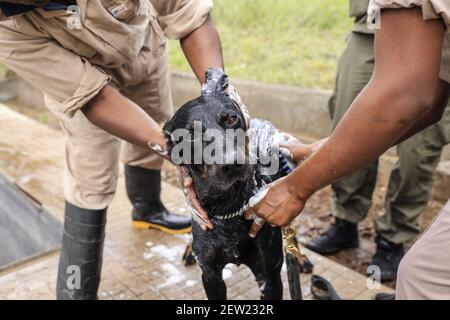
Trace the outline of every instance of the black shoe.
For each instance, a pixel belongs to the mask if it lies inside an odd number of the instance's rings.
[[[328,231],[327,231],[319,237],[305,244],[305,247],[313,251],[323,255],[330,255],[342,250],[347,249],[358,247],[359,243],[358,235],[357,224],[352,223],[336,218],[335,222]]]
[[[145,229],[154,228],[170,234],[181,234],[191,232],[191,218],[174,214],[165,208],[160,199],[161,189],[161,172],[158,170],[152,170],[134,166],[125,166],[126,189],[129,198],[133,206],[132,216],[133,222],[133,226],[138,229]]]
[[[389,301],[396,300],[395,298],[395,294],[383,293],[379,293],[375,295],[374,300]]]
[[[370,265],[374,265],[379,267],[381,272],[380,279],[382,282],[395,280],[397,276],[397,273],[400,262],[404,255],[404,248],[403,244],[395,244],[377,235],[375,242],[376,242],[377,246],[377,250],[370,263]],[[374,276],[371,273],[370,276]]]
[[[57,290],[56,294],[58,300],[96,300],[101,274],[103,246],[105,234],[106,214],[106,210],[90,210],[79,208],[67,202],[66,201],[65,210],[64,231],[58,271],[57,286]]]

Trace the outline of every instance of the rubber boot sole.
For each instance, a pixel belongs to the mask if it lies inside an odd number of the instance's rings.
[[[159,225],[143,221],[133,221],[132,224],[135,229],[156,229],[169,234],[174,235],[185,234],[190,233],[192,232],[192,228],[191,226],[186,228],[180,229],[172,229]]]

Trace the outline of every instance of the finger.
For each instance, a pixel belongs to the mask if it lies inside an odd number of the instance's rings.
[[[280,144],[280,153],[285,157],[290,160],[293,160],[293,156],[290,150],[284,146]]]
[[[208,230],[207,221],[203,220],[203,219],[199,213],[190,205],[188,205],[188,210],[190,211],[192,219],[200,226],[202,230],[206,231]]]
[[[192,185],[186,189],[187,193],[187,197],[189,200],[191,206],[195,211],[196,216],[200,218],[209,229],[213,229],[213,225],[211,221],[209,219],[208,215],[201,206],[197,198],[194,190],[193,189]]]
[[[286,140],[288,140],[292,137],[289,133],[283,132],[282,134]]]
[[[183,188],[184,186],[184,184],[187,178],[190,178],[189,174],[186,168],[182,166],[177,166],[177,167],[179,174],[180,180],[182,183]],[[192,179],[190,181],[192,184]]]
[[[261,229],[264,224],[264,222],[261,218],[262,222],[260,222],[257,220],[254,221],[250,229],[249,234],[249,235],[251,238],[255,238]]]
[[[192,206],[196,211],[197,216],[201,217],[209,229],[213,229],[213,225],[211,221],[209,219],[208,215],[201,206],[199,202],[196,197],[192,198],[191,197],[191,202]]]
[[[193,186],[193,182],[187,170],[183,167],[179,167],[179,174],[184,193],[190,210],[192,215],[204,230],[208,228],[213,230],[213,225],[208,216],[206,212],[201,206],[198,200]]]
[[[270,189],[270,187],[266,187],[258,192],[258,193],[249,200],[249,207],[253,208],[259,204],[265,197]]]
[[[250,208],[245,212],[244,217],[246,220],[253,220],[256,215],[256,213],[253,208]]]
[[[193,207],[203,219],[207,220],[208,218],[208,214],[204,211],[199,202],[197,199],[195,192],[193,189],[192,185],[186,189],[188,198],[189,198],[190,202]]]
[[[157,143],[151,142],[149,142],[148,145],[149,148],[158,154],[162,157],[170,161],[170,157],[169,156],[167,147]]]

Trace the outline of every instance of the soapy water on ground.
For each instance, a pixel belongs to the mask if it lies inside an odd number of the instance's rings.
[[[161,289],[187,280],[187,276],[186,273],[177,268],[175,265],[169,263],[165,263],[161,265],[161,271],[164,273],[166,280],[165,282],[157,286],[157,289]]]
[[[189,287],[194,286],[199,282],[188,278],[190,275],[173,263],[168,263],[179,261],[180,257],[183,253],[185,249],[185,245],[181,245],[170,247],[163,245],[155,245],[150,240],[145,244],[148,249],[143,253],[143,258],[147,260],[156,257],[161,257],[167,260],[169,262],[161,264],[159,272],[164,274],[165,282],[157,286],[157,289],[161,289],[184,282],[184,287]],[[233,275],[233,271],[230,269],[230,265],[227,265],[223,270],[223,279],[226,280],[230,279]],[[188,243],[191,237],[190,235],[180,235],[179,238],[186,239]]]
[[[169,247],[165,245],[152,245],[148,246],[148,243],[145,244],[149,247],[143,255],[144,259],[147,260],[157,256],[159,256],[171,262],[174,262],[180,260],[180,258],[183,254],[186,248],[185,245],[181,245]]]

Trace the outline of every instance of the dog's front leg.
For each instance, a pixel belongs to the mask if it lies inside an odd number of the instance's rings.
[[[256,279],[260,289],[261,295],[261,300],[282,300],[283,296],[283,286],[280,273],[276,274],[256,275]]]
[[[209,300],[226,300],[227,298],[226,286],[222,276],[222,267],[220,268],[202,268],[202,280],[206,295]]]

